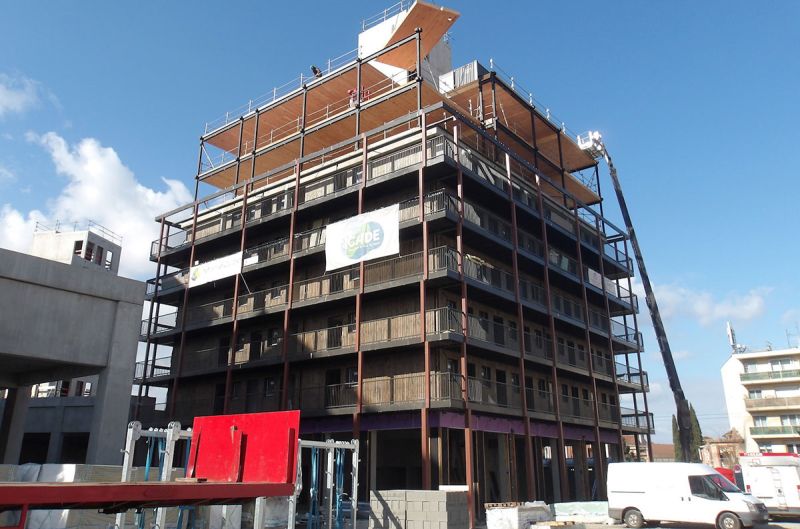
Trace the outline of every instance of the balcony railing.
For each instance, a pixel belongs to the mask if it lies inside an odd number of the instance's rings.
[[[152,326],[150,329],[150,336],[156,336],[173,331],[178,327],[177,322],[178,312],[176,308],[165,313],[159,313],[157,317],[153,315]],[[141,322],[140,336],[144,338],[148,333],[148,323],[150,320],[146,319]]]
[[[322,276],[311,279],[295,282],[293,289],[293,301],[297,302],[299,301],[318,300],[330,295],[357,291],[359,287],[359,268],[351,268],[345,270],[329,273]]]
[[[171,356],[165,356],[154,359],[147,363],[143,361],[137,362],[135,367],[134,382],[137,383],[147,379],[171,375]]]
[[[612,361],[601,355],[592,354],[592,364],[594,372],[600,374],[608,376],[612,376],[613,374]]]
[[[375,286],[406,278],[421,277],[423,273],[423,252],[417,252],[407,255],[370,262],[364,265],[365,281],[365,286]],[[443,246],[429,250],[428,267],[429,273],[444,270],[449,270],[457,272],[457,253],[453,249]]]
[[[362,169],[360,165],[342,170],[307,183],[301,184],[299,192],[298,204],[300,205],[324,198],[334,194],[345,190],[355,188],[361,181],[362,173]]]
[[[588,399],[583,399],[565,395],[559,395],[559,412],[562,417],[571,417],[585,419],[594,419],[593,401]]]
[[[466,253],[463,263],[465,275],[477,281],[494,287],[505,292],[513,294],[515,290],[513,274],[498,268],[484,261],[478,257]]]
[[[316,249],[323,247],[325,243],[325,227],[315,228],[295,234],[294,239],[294,245],[293,249],[294,253]]]
[[[468,397],[470,402],[485,405],[495,406],[504,408],[521,409],[521,405],[522,399],[520,386],[507,383],[503,383],[474,377],[468,377]]]
[[[620,415],[623,428],[628,428],[648,431],[652,433],[654,430],[654,422],[652,413],[645,413],[641,411],[636,412],[636,411],[630,408],[620,407]]]
[[[775,408],[800,407],[800,396],[793,397],[776,397],[754,398],[749,398],[745,399],[745,403],[746,409]]]
[[[588,370],[588,360],[586,351],[574,345],[570,345],[562,342],[563,343],[557,343],[557,359],[559,364],[566,365],[579,368],[579,369]]]
[[[783,436],[800,436],[800,426],[755,426],[750,428],[750,432],[751,436],[774,436],[778,435]]]
[[[176,289],[185,288],[189,280],[189,268],[163,275],[156,282],[156,279],[151,279],[147,281],[146,291],[147,295],[153,295],[157,288],[159,292],[170,291]]]
[[[529,387],[526,390],[526,401],[528,410],[531,411],[545,413],[554,413],[554,406],[551,392],[536,389]]]
[[[245,270],[259,264],[278,258],[288,256],[289,244],[288,238],[283,238],[271,241],[246,249],[243,254],[243,270]]]
[[[739,378],[742,382],[763,381],[779,380],[793,378],[800,378],[800,369],[794,369],[790,370],[758,372],[742,373]]]

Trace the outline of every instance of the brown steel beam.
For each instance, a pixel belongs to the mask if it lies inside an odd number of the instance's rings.
[[[506,176],[508,180],[508,197],[510,204],[512,231],[512,262],[514,282],[514,291],[518,323],[517,327],[519,350],[519,361],[522,410],[524,422],[525,440],[525,461],[527,490],[531,498],[536,498],[536,493],[534,477],[533,449],[532,444],[529,413],[527,403],[527,388],[525,384],[526,377],[524,328],[525,324],[520,292],[520,278],[518,262],[518,253],[519,241],[516,204],[513,194],[513,178],[510,165],[510,158],[507,153],[505,158]],[[511,468],[516,472],[516,465]]]

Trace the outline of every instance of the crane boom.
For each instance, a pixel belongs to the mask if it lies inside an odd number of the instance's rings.
[[[646,303],[649,311],[670,386],[675,402],[681,452],[683,461],[691,461],[691,421],[688,401],[685,398],[666,333],[635,231],[630,216],[615,167],[607,150],[604,145],[602,149],[603,156],[606,161],[622,215],[632,246],[634,255],[641,277],[646,296]]]

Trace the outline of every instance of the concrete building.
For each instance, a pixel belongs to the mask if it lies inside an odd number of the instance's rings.
[[[445,33],[459,16],[450,9],[419,2],[398,5],[364,22],[358,53],[313,67],[313,74],[207,126],[201,142],[195,202],[159,216],[162,236],[151,245],[157,275],[148,282],[147,297],[155,303],[145,329],[146,359],[137,366],[136,380],[145,395],[166,390],[161,419],[188,422],[198,415],[300,408],[303,438],[359,438],[363,442],[360,484],[365,490],[434,489],[441,485],[467,485],[473,511],[486,502],[538,499],[562,501],[604,496],[606,462],[621,459],[622,433],[651,433],[636,311],[626,233],[603,217],[598,165],[561,126],[532,105],[527,93],[497,70],[474,61],[453,70]],[[393,251],[376,255],[384,239],[398,242]]]
[[[746,452],[787,452],[800,453],[800,348],[753,350],[737,345],[735,351],[722,367],[721,372],[730,427],[740,432],[744,439],[744,444]]]
[[[0,401],[0,461],[14,464],[24,462],[119,464],[129,413],[131,389],[145,286],[141,282],[116,276],[121,249],[118,239],[99,226],[93,225],[86,230],[67,232],[58,230],[36,231],[32,247],[37,256],[0,249],[0,378],[0,385],[6,397]]]

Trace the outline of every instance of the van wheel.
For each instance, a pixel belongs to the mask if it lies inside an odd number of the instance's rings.
[[[718,519],[717,524],[718,529],[741,529],[742,525],[738,517],[732,513],[725,512],[721,514]]]
[[[644,521],[643,517],[641,513],[638,509],[633,508],[626,511],[623,517],[624,522],[626,526],[632,529],[640,529],[643,525]],[[723,529],[731,529],[727,527],[722,528]],[[738,527],[733,529],[739,529]]]

